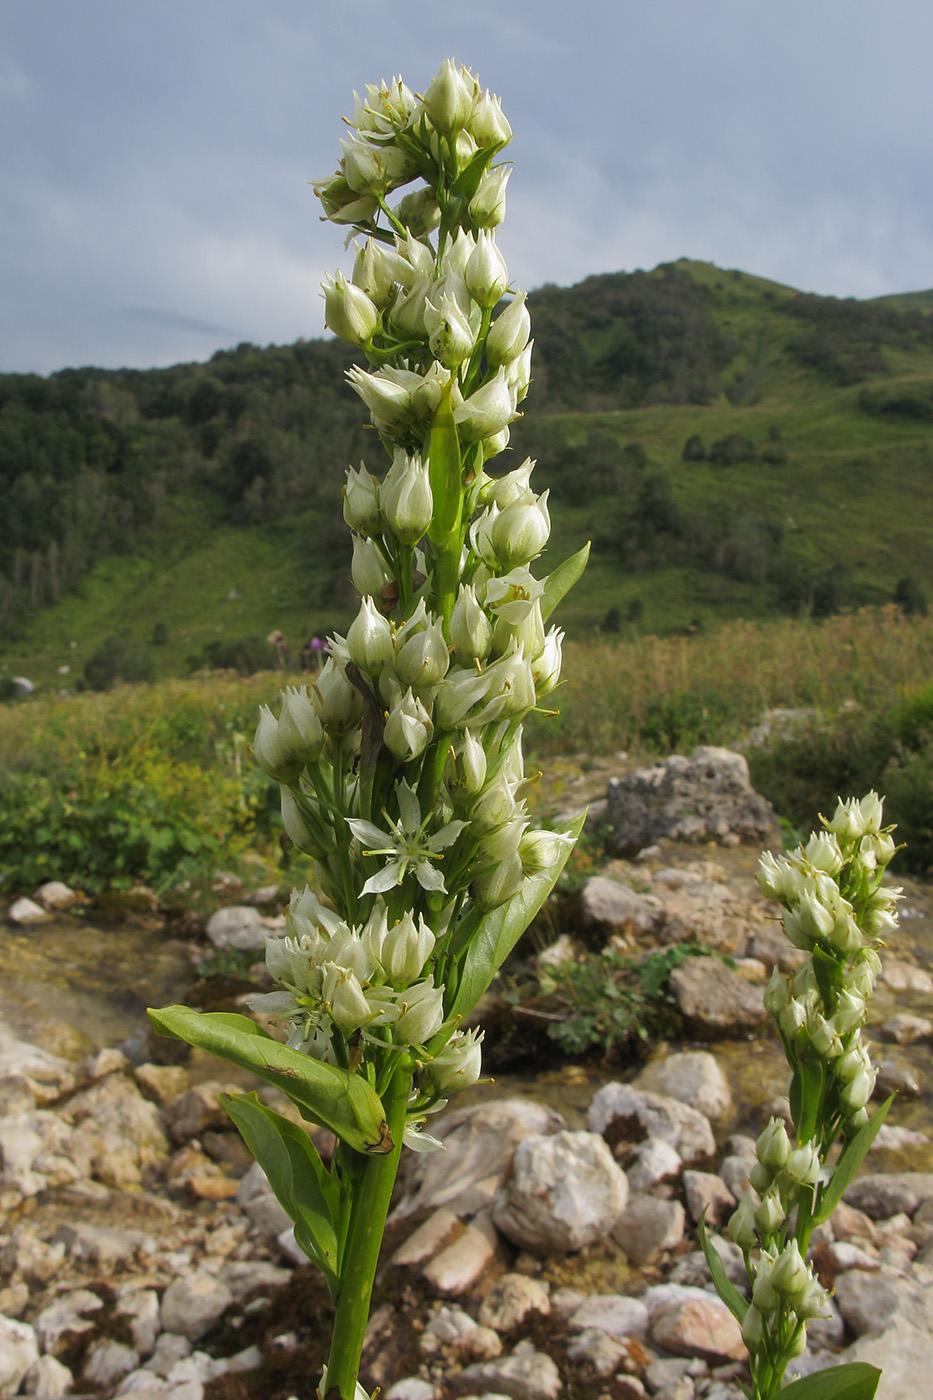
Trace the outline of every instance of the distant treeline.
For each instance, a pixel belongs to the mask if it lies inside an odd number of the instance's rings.
[[[207,361],[158,370],[67,369],[47,378],[31,375],[0,375],[0,631],[64,595],[100,556],[132,551],[177,511],[200,513],[206,523],[266,523],[290,514],[322,508],[311,545],[322,553],[345,552],[345,542],[331,526],[346,467],[366,457],[380,467],[383,451],[362,421],[361,404],[343,380],[353,354],[339,342],[310,341],[262,349],[246,342]],[[547,414],[604,412],[655,404],[707,404],[718,396],[735,346],[716,322],[714,293],[676,265],[668,263],[654,272],[591,277],[569,290],[546,285],[530,298],[535,338],[534,388],[515,446],[540,455],[546,483],[618,498],[622,520],[609,534],[613,546],[634,561],[674,541],[680,553],[697,528],[678,518],[667,482],[631,450],[597,431],[575,450],[551,444],[542,421]],[[800,324],[786,351],[798,365],[832,382],[848,384],[885,371],[884,350],[933,346],[933,317],[866,303],[764,292],[776,309]],[[774,547],[767,521],[721,521],[720,538],[706,538],[700,550],[759,562]],[[928,397],[906,406],[868,395],[865,411],[928,414]]]

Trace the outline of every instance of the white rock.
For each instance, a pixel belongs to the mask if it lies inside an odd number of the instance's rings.
[[[497,1280],[483,1300],[479,1314],[480,1323],[500,1331],[508,1331],[520,1325],[533,1312],[549,1315],[551,1308],[548,1287],[540,1281],[522,1274],[508,1273]]]
[[[134,1346],[141,1356],[148,1356],[152,1354],[160,1328],[160,1312],[158,1295],[154,1290],[130,1286],[121,1292],[116,1310],[116,1317],[127,1319],[131,1332]]]
[[[851,1269],[837,1276],[835,1283],[835,1299],[840,1312],[846,1323],[857,1336],[882,1331],[898,1311],[902,1297],[902,1291],[890,1280],[877,1273],[867,1273],[859,1269]]]
[[[416,1377],[407,1377],[396,1382],[385,1392],[385,1400],[435,1400],[438,1393],[436,1387],[431,1383]]]
[[[496,1198],[493,1215],[496,1226],[519,1246],[540,1253],[576,1251],[608,1233],[626,1206],[629,1184],[603,1139],[595,1133],[565,1131],[552,1135],[527,1138],[515,1149],[512,1174]]]
[[[644,1339],[647,1331],[649,1318],[647,1307],[639,1299],[623,1295],[590,1295],[574,1312],[569,1319],[569,1325],[572,1330],[598,1330],[618,1338]]]
[[[261,916],[256,908],[244,905],[221,908],[211,915],[206,927],[207,936],[213,945],[220,949],[232,949],[241,951],[260,950],[265,946],[265,930]]]
[[[29,1369],[40,1359],[35,1330],[26,1323],[0,1315],[0,1396],[15,1396]]]
[[[641,1193],[631,1193],[625,1209],[612,1227],[612,1236],[619,1243],[632,1264],[639,1267],[655,1257],[658,1253],[675,1248],[683,1238],[685,1229],[685,1210],[678,1200],[668,1200]]]
[[[612,1081],[599,1090],[592,1101],[588,1114],[588,1128],[616,1140],[638,1142],[649,1137],[661,1138],[673,1146],[685,1163],[689,1164],[714,1158],[715,1141],[709,1120],[703,1114],[671,1097],[637,1090],[630,1085]]]
[[[715,1057],[706,1051],[677,1052],[650,1063],[638,1076],[634,1082],[635,1089],[661,1094],[679,1100],[700,1112],[713,1122],[717,1122],[729,1116],[733,1110],[733,1099],[729,1084]]]
[[[201,1270],[173,1281],[163,1296],[161,1309],[162,1325],[168,1331],[180,1334],[193,1342],[204,1336],[216,1323],[233,1300],[233,1295],[224,1283]]]
[[[631,1190],[646,1193],[661,1184],[678,1181],[683,1170],[683,1162],[679,1154],[669,1142],[662,1138],[650,1137],[635,1148],[632,1160],[625,1169]]]
[[[87,1289],[78,1288],[55,1300],[40,1312],[35,1321],[35,1327],[41,1350],[46,1353],[55,1353],[61,1339],[93,1330],[94,1323],[85,1319],[88,1314],[92,1314],[103,1308],[103,1302],[99,1296]]]
[[[137,1367],[140,1359],[138,1352],[116,1341],[106,1339],[95,1343],[88,1356],[82,1372],[82,1378],[95,1388],[109,1389]]]
[[[510,1356],[471,1365],[463,1371],[458,1379],[458,1388],[474,1386],[478,1392],[487,1391],[486,1400],[494,1400],[488,1392],[518,1400],[558,1400],[562,1390],[562,1381],[556,1365],[548,1355],[536,1351],[530,1340],[518,1344]]]
[[[73,1384],[73,1376],[69,1368],[52,1356],[46,1355],[40,1357],[29,1367],[22,1388],[25,1394],[39,1397],[43,1400],[57,1400],[68,1393]]]
[[[254,1162],[241,1180],[236,1197],[237,1203],[248,1216],[253,1225],[267,1235],[276,1238],[284,1231],[292,1229],[292,1221],[275,1196],[267,1178],[258,1162]]]
[[[78,897],[75,891],[61,881],[48,881],[42,885],[35,891],[34,898],[41,907],[48,911],[63,912],[72,908],[77,901]]]
[[[7,917],[11,922],[23,925],[47,921],[50,917],[49,913],[37,903],[30,899],[23,897],[16,900],[8,910]]]

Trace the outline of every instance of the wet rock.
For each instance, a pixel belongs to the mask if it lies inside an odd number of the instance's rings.
[[[760,1026],[766,1018],[761,987],[750,982],[716,957],[691,957],[671,972],[669,985],[689,1029],[698,1036],[735,1035]]]
[[[730,836],[767,843],[779,839],[779,826],[772,807],[751,788],[746,760],[739,754],[722,748],[698,747],[689,758],[679,755],[609,782],[607,798],[607,818],[614,828],[608,847],[614,854],[632,854],[664,838],[676,841],[720,841]]]
[[[8,909],[7,916],[9,921],[17,924],[24,925],[48,921],[51,916],[46,909],[31,899],[23,897],[16,900]]]
[[[660,1253],[675,1248],[683,1238],[685,1226],[684,1208],[678,1200],[667,1200],[639,1193],[632,1193],[625,1209],[612,1228],[612,1236],[620,1245],[631,1263],[639,1268]]]
[[[663,1309],[652,1318],[650,1336],[652,1343],[675,1355],[701,1358],[709,1364],[717,1365],[726,1360],[740,1360],[746,1353],[738,1323],[726,1306],[719,1298],[710,1294],[692,1297]]]
[[[493,1215],[496,1226],[520,1247],[541,1254],[575,1251],[606,1235],[624,1210],[628,1195],[628,1183],[602,1137],[594,1132],[564,1132],[524,1139],[515,1150],[511,1174],[495,1201]]]
[[[733,1101],[730,1086],[714,1055],[704,1051],[689,1051],[670,1054],[652,1062],[639,1074],[633,1083],[635,1089],[664,1095],[687,1104],[716,1123],[729,1116],[733,1110]]]
[[[673,1098],[636,1089],[631,1085],[613,1082],[598,1091],[591,1104],[587,1119],[589,1130],[603,1134],[618,1153],[618,1144],[640,1142],[649,1137],[660,1138],[672,1146],[686,1164],[706,1162],[715,1156],[715,1141],[709,1121],[703,1114]]]
[[[204,1336],[216,1323],[233,1300],[232,1292],[219,1280],[201,1269],[174,1281],[167,1289],[162,1300],[161,1313],[162,1325],[168,1331],[180,1334],[193,1342]]]
[[[45,910],[51,912],[68,912],[78,901],[78,896],[75,891],[61,881],[48,881],[39,887],[34,894],[35,901]]]
[[[529,1315],[535,1312],[547,1315],[552,1311],[547,1286],[539,1281],[521,1274],[508,1273],[495,1282],[483,1301],[479,1314],[479,1322],[500,1332],[508,1331],[522,1324]]]
[[[581,918],[585,927],[601,926],[609,930],[626,930],[642,935],[652,932],[663,922],[663,913],[657,901],[643,896],[615,880],[602,876],[593,876],[585,882],[580,895]]]
[[[906,1172],[885,1174],[870,1174],[857,1179],[850,1185],[845,1194],[844,1202],[863,1212],[874,1220],[884,1220],[902,1211],[911,1217],[922,1203],[933,1198],[933,1172]]]
[[[248,905],[222,907],[210,916],[206,928],[206,934],[211,943],[218,949],[244,951],[261,950],[265,947],[266,935],[265,927],[261,916],[256,908]]]
[[[522,1098],[496,1100],[447,1113],[432,1128],[432,1133],[444,1141],[447,1151],[427,1154],[410,1154],[405,1166],[404,1195],[390,1217],[393,1222],[424,1209],[447,1205],[459,1216],[468,1216],[488,1206],[511,1161],[515,1146],[526,1137],[557,1132],[564,1127],[564,1120],[552,1110]]]
[[[32,1327],[18,1320],[0,1316],[0,1396],[14,1396],[32,1365],[37,1362],[39,1355],[36,1335]]]
[[[561,1378],[555,1362],[547,1355],[536,1350],[530,1340],[519,1343],[508,1357],[472,1364],[451,1380],[458,1394],[491,1392],[496,1395],[507,1396],[515,1400],[558,1400],[562,1390]]]

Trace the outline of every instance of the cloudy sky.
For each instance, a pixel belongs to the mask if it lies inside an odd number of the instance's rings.
[[[508,219],[499,239],[517,285],[570,284],[593,272],[646,268],[682,256],[706,259],[819,293],[861,297],[933,287],[933,182],[931,175],[933,8],[928,0],[579,0],[377,0],[0,0],[0,370],[48,372],[67,365],[148,366],[202,358],[242,340],[283,343],[322,333],[321,276],[345,261],[340,231],[321,222],[308,181],[333,171],[354,88],[398,74],[422,91],[445,56],[457,56],[500,96],[515,133]]]

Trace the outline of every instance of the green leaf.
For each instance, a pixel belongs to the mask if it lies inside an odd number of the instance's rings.
[[[448,1024],[468,1014],[488,987],[496,973],[541,907],[553,888],[573,846],[567,844],[553,867],[524,882],[520,891],[510,900],[486,914],[465,952],[455,998],[447,1013]],[[586,813],[556,830],[576,840],[582,830]]]
[[[793,1381],[780,1391],[780,1400],[873,1400],[882,1373],[879,1369],[865,1363],[850,1363],[844,1365],[823,1370]]]
[[[590,550],[590,543],[588,542],[579,551],[561,563],[547,578],[541,602],[543,621],[547,620],[561,601],[582,575],[586,566]]]
[[[254,1073],[284,1091],[297,1105],[308,1120],[330,1129],[354,1150],[366,1154],[391,1152],[393,1147],[381,1101],[370,1085],[360,1076],[315,1059],[277,1041],[247,1017],[231,1013],[199,1013],[182,1005],[147,1012],[158,1031],[206,1050]]]
[[[449,544],[459,529],[462,501],[461,463],[458,433],[454,421],[450,398],[448,394],[443,397],[436,413],[431,430],[428,449],[429,464],[429,477],[433,501],[433,514],[427,537],[440,549]]]
[[[809,1044],[798,1047],[797,1071],[792,1080],[790,1095],[791,1111],[799,1143],[807,1142],[816,1137],[821,1114],[825,1084],[825,1067],[823,1061]]]
[[[324,1273],[332,1298],[336,1296],[339,1271],[338,1249],[334,1217],[339,1212],[340,1198],[339,1187],[325,1167],[307,1134],[290,1120],[261,1104],[255,1095],[223,1097],[222,1102],[253,1155],[262,1167],[278,1200],[294,1223],[296,1240],[307,1255]]]
[[[749,1304],[727,1277],[721,1258],[714,1248],[705,1229],[705,1209],[697,1223],[699,1240],[714,1284],[720,1298],[740,1324],[744,1321]]]
[[[832,1177],[820,1194],[818,1207],[812,1218],[814,1226],[826,1222],[839,1203],[865,1157],[883,1123],[893,1101],[892,1094],[868,1121],[846,1145],[833,1171]]]

